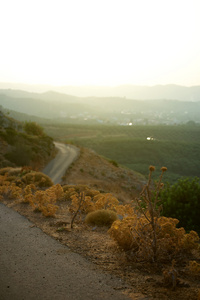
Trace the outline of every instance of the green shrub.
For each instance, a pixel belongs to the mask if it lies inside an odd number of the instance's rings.
[[[185,179],[181,179],[175,184],[171,186],[169,184],[165,187],[161,193],[161,198],[163,205],[163,215],[167,217],[177,218],[180,222],[179,223],[179,227],[184,227],[187,231],[194,230],[200,233],[200,223],[199,219],[200,205],[200,179],[196,177],[192,179],[187,178]]]
[[[29,165],[32,159],[32,152],[30,146],[23,144],[17,143],[14,149],[12,149],[12,151],[5,154],[5,158],[18,166],[22,166]]]
[[[26,174],[20,179],[26,184],[34,184],[39,187],[41,188],[44,187],[49,187],[53,185],[53,183],[51,179],[46,175],[40,172],[31,172]]]
[[[14,128],[10,127],[8,128],[6,128],[6,134],[5,138],[8,144],[14,145],[17,139],[18,132],[17,134],[17,132]]]
[[[3,160],[0,156],[0,168],[11,167],[15,167],[15,164],[6,159],[3,158]]]
[[[101,226],[108,226],[112,225],[112,223],[118,219],[117,215],[114,211],[110,210],[107,210],[103,209],[101,210],[97,210],[90,213],[86,215],[85,221],[87,224]]]
[[[118,167],[119,167],[118,163],[114,160],[109,160],[109,161],[113,166]]]
[[[26,133],[31,135],[42,136],[44,135],[43,128],[41,126],[34,122],[25,122],[24,127],[24,129]]]

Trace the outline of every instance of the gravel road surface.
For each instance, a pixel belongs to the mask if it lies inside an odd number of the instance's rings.
[[[71,145],[67,145],[60,143],[55,142],[55,145],[58,150],[56,157],[41,171],[45,174],[49,176],[52,180],[54,184],[61,183],[63,175],[64,175],[66,170],[72,162],[76,159],[79,154],[79,149],[76,147]]]
[[[71,252],[67,246],[62,245],[57,241],[43,232],[27,219],[12,209],[0,203],[0,300],[87,300],[128,300],[129,298],[121,293],[120,288],[125,289],[120,279],[114,277],[101,271],[90,262],[75,253]]]

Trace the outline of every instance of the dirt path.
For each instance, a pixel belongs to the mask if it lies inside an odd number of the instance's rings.
[[[47,175],[51,178],[54,184],[61,183],[62,179],[62,177],[65,173],[66,170],[69,166],[76,158],[79,154],[79,149],[76,147],[71,145],[67,145],[60,143],[55,142],[55,145],[58,150],[58,152],[55,158],[44,168],[42,172]]]
[[[64,246],[43,232],[24,217],[1,203],[0,208],[0,300],[32,300],[39,299],[46,300],[62,299],[69,300],[113,300],[128,300],[129,298],[122,294],[117,289],[121,284],[121,280],[110,275],[102,273],[100,270],[81,256],[70,251],[68,247]]]

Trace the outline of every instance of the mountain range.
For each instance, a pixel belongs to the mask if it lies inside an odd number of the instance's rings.
[[[0,82],[0,89],[5,89],[24,90],[30,92],[39,93],[43,93],[51,90],[55,92],[82,97],[125,97],[131,99],[142,100],[165,99],[185,101],[200,101],[200,86],[193,86],[189,87],[170,84],[170,85],[141,86],[130,85],[110,86],[61,86],[39,85],[32,85],[16,83],[6,83]]]
[[[0,89],[0,105],[2,110],[6,110],[15,111],[15,115],[10,115],[13,117],[23,121],[28,119],[33,121],[30,116],[38,117],[44,119],[50,119],[56,122],[63,122],[67,123],[71,122],[84,123],[111,123],[123,125],[132,124],[130,123],[139,124],[164,124],[185,123],[192,121],[200,123],[200,101],[185,101],[168,99],[164,97],[161,99],[146,100],[130,99],[123,97],[98,97],[94,96],[88,97],[79,97],[53,91],[49,91],[42,93],[26,92],[28,91],[9,89]],[[16,113],[21,114],[27,114],[29,117],[17,116]],[[198,99],[196,95],[196,100]]]

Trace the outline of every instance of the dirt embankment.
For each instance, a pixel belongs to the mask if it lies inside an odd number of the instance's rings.
[[[115,162],[108,160],[97,154],[93,151],[85,148],[81,148],[80,155],[76,161],[69,167],[63,179],[62,184],[78,184],[87,185],[91,188],[97,189],[97,190],[111,193],[119,199],[117,200],[124,202],[128,202],[131,200],[141,192],[143,186],[146,181],[145,177],[142,175],[129,169],[127,169],[117,165]]]

